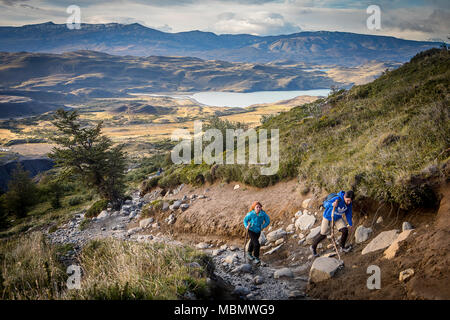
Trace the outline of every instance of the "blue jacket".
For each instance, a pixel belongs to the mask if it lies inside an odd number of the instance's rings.
[[[345,214],[347,221],[350,226],[352,226],[352,202],[348,207],[345,203],[344,198],[345,191],[340,191],[337,196],[329,200],[324,202],[324,206],[325,210],[323,214],[323,217],[330,221],[332,220],[331,216],[333,208],[333,202],[337,199],[339,199],[338,205],[335,210],[334,215],[334,219],[335,221],[341,219],[343,214]]]
[[[243,220],[244,226],[246,229],[249,222],[250,224],[249,230],[254,232],[257,233],[261,232],[261,230],[265,228],[269,225],[270,221],[270,218],[262,209],[257,216],[256,212],[253,210],[249,212],[248,212]]]

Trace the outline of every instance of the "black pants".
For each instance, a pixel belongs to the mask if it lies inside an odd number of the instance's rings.
[[[259,258],[260,250],[260,244],[259,242],[260,232],[256,233],[250,230],[248,230],[248,233],[250,238],[250,242],[248,250],[248,251],[251,255],[253,251],[253,256],[255,256],[257,258]]]
[[[341,237],[340,246],[343,248],[345,248],[345,244],[348,236],[348,228],[346,227],[344,228],[342,228],[338,231],[342,233]],[[313,241],[312,248],[313,246],[314,250],[316,249],[318,244],[324,239],[326,238],[326,235],[323,235],[319,233],[315,238]]]

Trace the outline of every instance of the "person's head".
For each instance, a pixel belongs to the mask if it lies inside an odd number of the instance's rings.
[[[344,200],[347,205],[348,205],[353,202],[354,196],[354,192],[352,190],[348,190],[350,191],[345,192],[344,196]]]
[[[257,201],[253,202],[253,203],[251,207],[251,210],[253,210],[257,213],[259,213],[262,208],[262,206],[260,202]]]

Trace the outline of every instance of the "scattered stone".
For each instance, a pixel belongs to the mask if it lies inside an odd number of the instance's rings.
[[[308,243],[311,242],[314,237],[320,233],[320,230],[321,226],[316,226],[318,227],[312,228],[310,232],[306,238],[306,240]]]
[[[258,275],[253,278],[253,283],[257,285],[261,285],[260,284],[264,283],[264,278],[261,276]]]
[[[380,216],[376,221],[377,224],[379,224],[383,222],[383,218]]]
[[[237,246],[232,245],[232,246],[229,247],[230,252],[231,251],[235,251],[239,249]]]
[[[183,211],[187,210],[189,208],[189,204],[182,204],[180,207],[182,210]]]
[[[278,229],[269,233],[267,236],[267,241],[272,242],[274,242],[279,239],[283,237],[288,233],[281,228],[279,229]]]
[[[153,217],[149,217],[151,218],[143,219],[139,222],[139,226],[142,228],[147,228],[152,222],[153,224],[154,219]]]
[[[227,244],[223,244],[220,248],[222,250],[227,250],[228,248]]]
[[[414,229],[410,223],[408,222],[403,222],[402,227],[402,231]]]
[[[103,227],[102,226],[101,231],[106,231],[106,229],[107,228]]]
[[[199,243],[195,246],[197,249],[207,249],[209,246],[207,243],[203,242]]]
[[[362,251],[363,255],[368,253],[387,248],[388,247],[397,239],[398,235],[398,231],[399,230],[395,229],[394,230],[386,231],[382,232],[369,243]]]
[[[294,276],[292,270],[288,268],[283,268],[275,271],[273,276],[275,279],[284,278],[292,278]]]
[[[307,230],[311,228],[314,224],[316,221],[316,217],[312,215],[306,214],[305,213],[297,219],[295,223],[295,227],[298,229],[303,230]]]
[[[291,290],[290,292],[289,290],[288,297],[290,299],[295,299],[305,297],[305,294],[302,292],[298,290]]]
[[[226,257],[225,256],[224,262],[228,264],[232,264],[236,262],[238,258],[238,254],[236,253],[232,254],[231,254]]]
[[[127,235],[129,236],[133,234],[142,230],[142,228],[140,227],[134,227],[136,228],[132,228],[127,231]]]
[[[305,238],[305,235],[303,233],[299,233],[298,235],[299,239],[301,239]]]
[[[216,249],[212,251],[212,256],[217,256],[221,254],[221,253],[225,251],[221,249]]]
[[[305,241],[305,239],[301,239],[298,241],[298,245],[303,245],[303,244]]]
[[[297,218],[303,214],[301,210],[300,210],[298,211],[294,214],[294,217]]]
[[[284,243],[285,239],[284,241],[284,238],[280,238],[282,239],[277,239],[279,240],[275,241],[274,245],[277,246],[283,243]]]
[[[267,252],[266,252],[262,255],[268,255],[273,253],[281,248],[281,245],[282,247],[284,243],[279,245],[278,246],[273,248]]]
[[[249,294],[250,292],[250,290],[248,288],[240,286],[236,286],[235,289],[234,289],[232,294],[240,296],[245,296]]]
[[[232,270],[232,273],[250,273],[252,270],[252,266],[249,264],[243,264],[239,266]]]
[[[108,216],[108,211],[106,210],[104,210],[100,212],[101,213],[97,215],[97,220],[105,218]]]
[[[372,229],[370,228],[365,228],[365,227],[361,225],[356,229],[355,234],[355,242],[357,243],[361,243],[367,240],[372,232]]]
[[[233,190],[236,190],[240,188],[240,186],[238,184],[234,186]]]
[[[314,261],[310,270],[309,281],[316,283],[327,280],[333,277],[337,271],[343,264],[342,262],[334,258],[326,257],[319,257]]]
[[[166,211],[169,210],[170,206],[169,203],[165,202],[163,202],[162,209],[162,211]]]
[[[317,248],[321,249],[322,247],[323,249],[323,244],[321,243],[320,242],[317,246]]]
[[[160,227],[158,223],[156,222],[152,224],[151,227],[154,228],[159,228]]]
[[[399,276],[399,280],[400,282],[404,282],[414,275],[414,269],[410,268],[400,272]]]
[[[293,224],[291,224],[287,226],[286,231],[287,232],[294,232],[295,230],[295,225]]]
[[[310,205],[312,198],[307,199],[303,200],[302,205],[303,208],[306,209],[310,207]]]
[[[384,257],[387,259],[391,259],[395,257],[397,252],[399,248],[399,243],[407,238],[413,230],[414,229],[409,229],[400,233],[396,240],[384,251]]]
[[[259,238],[259,242],[261,246],[264,246],[266,244],[267,240],[266,235],[265,237],[264,231],[261,231],[260,237]]]

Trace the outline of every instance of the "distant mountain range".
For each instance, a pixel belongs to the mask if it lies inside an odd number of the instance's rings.
[[[49,22],[41,24],[29,25],[18,27],[0,27],[0,51],[13,52],[36,52],[59,53],[80,50],[93,50],[118,55],[151,56],[185,56],[236,62],[264,63],[278,61],[302,62],[308,64],[317,64],[353,66],[363,64],[369,61],[396,62],[405,62],[417,53],[441,44],[437,42],[411,41],[391,37],[327,31],[307,32],[274,36],[257,36],[246,34],[233,35],[229,34],[218,35],[208,32],[194,31],[174,33],[166,33],[137,24],[82,24],[80,30],[69,30],[66,25]]]

